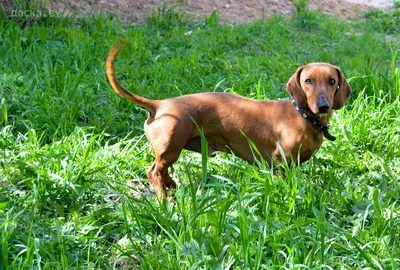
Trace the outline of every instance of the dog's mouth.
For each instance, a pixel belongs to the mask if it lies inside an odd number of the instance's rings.
[[[315,114],[319,117],[324,117],[328,115],[328,113],[321,113],[319,112]]]

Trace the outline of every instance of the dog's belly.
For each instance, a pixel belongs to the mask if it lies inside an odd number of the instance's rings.
[[[256,159],[260,158],[254,148],[252,152],[250,144],[244,137],[239,141],[232,142],[228,142],[225,138],[214,136],[206,136],[207,141],[208,145],[208,155],[212,157],[218,152],[232,153],[244,160],[245,160],[251,163]],[[189,140],[184,147],[184,149],[200,153],[202,153],[201,142],[201,137],[197,136]],[[268,149],[264,146],[258,146],[257,151],[261,154],[263,159],[270,163],[272,155],[272,149]]]
[[[221,140],[216,140],[209,136],[206,136],[208,147],[208,152],[209,156],[213,156],[215,153],[219,151],[224,152],[229,152],[229,148],[227,146],[226,148],[226,143],[221,142]],[[202,152],[201,145],[201,138],[200,136],[196,136],[188,141],[184,147],[184,149],[185,149],[200,153]]]

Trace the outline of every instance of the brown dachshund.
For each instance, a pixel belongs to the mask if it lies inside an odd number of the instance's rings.
[[[351,87],[339,68],[327,63],[313,63],[300,67],[288,81],[286,89],[290,94],[293,100],[255,100],[233,94],[216,92],[193,94],[162,100],[152,100],[132,94],[119,84],[114,73],[114,60],[119,51],[120,47],[114,47],[109,52],[106,64],[107,77],[113,89],[121,96],[146,109],[149,114],[144,126],[145,135],[150,143],[155,156],[155,161],[149,169],[147,175],[154,187],[159,200],[167,198],[167,188],[176,188],[176,182],[168,175],[168,169],[178,158],[183,149],[201,152],[201,139],[198,127],[202,130],[208,142],[208,154],[218,151],[232,152],[239,157],[249,162],[253,162],[255,158],[248,140],[252,141],[257,148],[262,158],[272,165],[272,158],[278,162],[303,162],[308,160],[314,152],[320,148],[324,136],[331,140],[336,139],[328,131],[328,123],[333,110],[337,110],[343,107],[351,92]]]

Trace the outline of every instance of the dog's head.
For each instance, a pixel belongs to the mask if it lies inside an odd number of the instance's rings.
[[[304,66],[299,67],[289,80],[286,89],[295,100],[300,108],[304,108],[308,107],[315,115],[323,116],[331,113],[332,109],[337,110],[343,107],[351,92],[351,88],[348,82],[339,68],[327,63],[311,63]]]

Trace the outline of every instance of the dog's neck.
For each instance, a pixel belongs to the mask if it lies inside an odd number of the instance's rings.
[[[296,102],[293,97],[291,97],[291,101],[296,111],[314,128],[318,130],[323,133],[324,137],[332,141],[336,140],[336,137],[330,134],[328,130],[329,128],[329,122],[332,112],[330,112],[326,115],[322,116],[319,116],[315,114],[307,107],[303,109],[304,108],[299,108]]]

